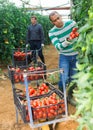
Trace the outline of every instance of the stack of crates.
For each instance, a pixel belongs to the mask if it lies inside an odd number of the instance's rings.
[[[37,127],[36,124],[40,124],[40,122],[51,123],[52,120],[52,123],[56,121],[57,122],[61,120],[59,119],[65,119],[63,118],[67,116],[67,107],[66,100],[64,94],[66,93],[63,93],[59,90],[53,85],[51,83],[47,82],[47,76],[45,79],[45,76],[47,73],[45,64],[39,61],[36,63],[28,64],[27,57],[32,54],[31,53],[27,53],[27,50],[25,53],[25,49],[22,49],[21,53],[20,54],[18,49],[17,52],[15,49],[13,52],[13,65],[8,65],[8,69],[9,77],[11,81],[13,90],[14,102],[15,105],[22,118],[24,123],[30,123],[32,126]],[[21,83],[21,85],[25,84],[25,91],[22,90],[16,87],[17,83]],[[29,86],[30,83],[31,85],[33,81],[35,85],[36,83],[36,87],[33,87]]]
[[[50,90],[50,91],[45,94],[43,94],[36,96],[30,96],[30,101],[32,113],[32,119],[34,123],[37,122],[39,122],[43,120],[44,121],[48,121],[53,120],[64,117],[65,115],[65,108],[64,97],[63,93],[62,93],[52,86],[51,88],[51,84],[46,83],[48,86]],[[25,123],[29,123],[30,121],[30,115],[28,110],[28,106],[26,96],[23,91],[19,89],[15,89],[14,92],[14,102],[16,106],[19,111],[22,118],[24,122]]]

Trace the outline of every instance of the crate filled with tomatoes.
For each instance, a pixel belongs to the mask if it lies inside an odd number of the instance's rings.
[[[33,122],[38,122],[42,121],[42,120],[46,122],[46,121],[53,120],[59,118],[63,118],[65,114],[65,110],[64,95],[62,92],[58,91],[56,90],[58,89],[54,89],[52,90],[48,93],[44,94],[46,95],[42,95],[34,96],[30,97],[30,104],[32,115]],[[20,97],[18,93],[21,93],[22,95],[22,91],[18,90],[16,91],[18,91],[17,94],[15,90],[14,93],[14,102],[21,115],[22,119],[23,119],[24,123],[28,123],[30,120],[30,116],[28,108],[28,103],[26,99],[27,98],[22,98],[22,96]]]
[[[31,60],[32,54],[33,53],[29,50],[26,49],[28,48],[15,48],[17,49],[13,49],[12,52],[12,62],[13,66],[16,66],[14,67],[18,66],[19,67],[20,66],[24,66],[28,65]]]
[[[41,82],[37,85],[37,82],[36,84],[34,83],[33,85],[29,84],[28,89],[29,97],[33,97],[34,95],[34,97],[41,96],[45,95],[56,89],[56,87],[50,83],[48,82],[43,82],[45,81]],[[15,90],[14,88],[16,96],[25,100],[26,98],[26,88],[22,89],[15,88]]]
[[[43,79],[44,78],[46,65],[39,61],[40,62],[38,62],[35,64],[30,64],[29,66],[19,67],[15,67],[11,65],[8,66],[8,70],[9,76],[10,79],[13,84],[15,83],[24,82],[24,75],[23,77],[24,73],[25,73],[29,74],[27,75],[27,79],[29,82],[34,80]]]

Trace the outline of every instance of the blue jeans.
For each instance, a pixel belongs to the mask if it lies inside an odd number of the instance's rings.
[[[60,54],[59,57],[59,68],[62,68],[64,72],[62,73],[60,73],[60,75],[59,79],[60,77],[59,81],[58,86],[59,84],[59,89],[63,91],[63,85],[67,86],[66,85],[66,83],[70,83],[73,79],[72,76],[78,71],[75,70],[76,66],[77,58],[76,59],[77,55],[71,56],[66,56],[62,54]]]

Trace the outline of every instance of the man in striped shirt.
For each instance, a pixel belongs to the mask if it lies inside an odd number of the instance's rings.
[[[64,73],[60,73],[59,88],[62,92],[63,91],[63,87],[65,91],[65,87],[62,86],[65,86],[68,81],[69,84],[72,80],[72,76],[76,73],[75,67],[76,69],[76,65],[77,57],[76,59],[78,52],[74,50],[74,45],[69,42],[68,43],[66,39],[69,37],[69,36],[72,31],[72,29],[76,26],[76,22],[72,20],[66,21],[68,22],[63,22],[63,21],[60,14],[58,12],[54,11],[50,13],[49,18],[52,23],[54,26],[49,32],[49,37],[52,43],[55,47],[57,50],[59,54],[59,68],[62,68],[64,71]]]

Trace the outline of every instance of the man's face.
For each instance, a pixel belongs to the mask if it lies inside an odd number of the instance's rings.
[[[31,18],[31,22],[33,25],[37,23],[37,20],[35,18]]]
[[[59,28],[63,26],[63,24],[62,19],[60,15],[56,13],[56,14],[53,15],[49,18],[51,18],[51,22],[57,27]]]

